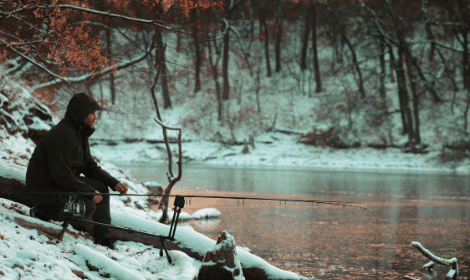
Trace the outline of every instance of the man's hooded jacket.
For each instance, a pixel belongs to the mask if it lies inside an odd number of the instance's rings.
[[[92,187],[78,179],[81,173],[89,178],[99,180],[113,189],[119,181],[100,168],[90,154],[88,138],[93,134],[95,130],[82,122],[88,115],[96,110],[100,110],[100,107],[94,99],[85,93],[80,93],[73,96],[69,102],[65,116],[60,122],[41,138],[34,151],[28,165],[26,176],[26,186],[29,191],[47,190],[54,191],[85,192],[95,192]]]

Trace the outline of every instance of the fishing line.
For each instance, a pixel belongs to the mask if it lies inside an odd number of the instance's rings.
[[[283,201],[286,206],[287,201],[294,202],[306,202],[320,204],[325,204],[341,206],[346,206],[368,210],[362,206],[361,207],[361,203],[350,201],[331,201],[319,200],[297,199],[273,198],[248,197],[238,196],[225,196],[203,195],[174,195],[170,194],[169,197],[181,196],[190,200],[193,198],[208,198],[227,199],[231,199],[240,201],[244,204],[244,200],[251,200],[274,201],[278,201],[282,204]],[[25,195],[32,194],[57,195],[84,196],[94,196],[99,194],[92,192],[88,193],[80,192],[12,192],[9,194],[14,194],[16,195],[21,194]],[[166,194],[127,194],[105,193],[101,193],[98,195],[105,196],[140,196],[147,197],[156,196],[162,197]]]

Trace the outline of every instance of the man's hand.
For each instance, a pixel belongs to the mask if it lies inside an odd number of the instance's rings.
[[[126,185],[122,183],[119,182],[114,188],[114,190],[119,192],[122,195],[127,193],[128,189]]]
[[[93,201],[95,204],[100,203],[103,199],[101,195],[95,195],[92,200],[93,200]],[[100,192],[96,190],[95,189],[95,193],[100,194]]]

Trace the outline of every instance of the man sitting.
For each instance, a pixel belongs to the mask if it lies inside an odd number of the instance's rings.
[[[85,218],[92,217],[95,222],[110,224],[111,220],[110,213],[110,197],[99,195],[101,193],[109,193],[108,186],[122,194],[126,194],[128,189],[126,185],[120,182],[98,166],[90,153],[88,138],[94,133],[94,122],[97,118],[94,111],[102,109],[92,97],[84,93],[78,93],[72,97],[68,104],[65,116],[62,120],[41,138],[34,151],[28,165],[26,176],[26,186],[28,191],[35,192],[95,192],[97,195],[76,198],[85,204]],[[68,196],[50,195],[46,194],[42,195],[31,194],[35,205],[30,211],[30,215],[45,221],[54,220],[60,220],[64,203]],[[94,226],[94,243],[114,249],[114,240],[108,237],[109,229],[103,226]]]

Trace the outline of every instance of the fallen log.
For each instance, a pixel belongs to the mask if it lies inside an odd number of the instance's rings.
[[[8,178],[7,178],[0,176],[0,198],[3,198],[31,207],[33,206],[33,203],[30,197],[26,195],[19,195],[17,194],[13,195],[12,193],[18,192],[22,192],[26,191],[26,187],[23,183],[16,179]]]

